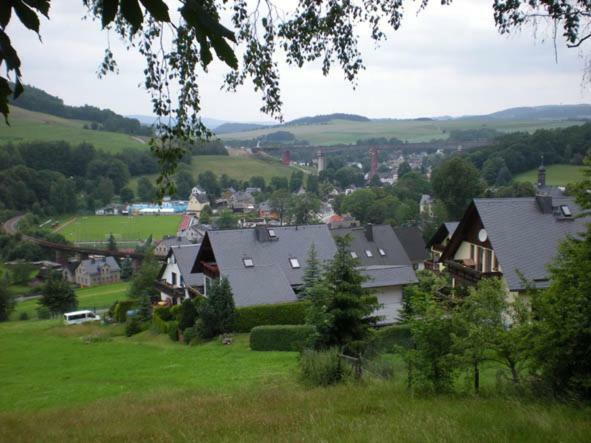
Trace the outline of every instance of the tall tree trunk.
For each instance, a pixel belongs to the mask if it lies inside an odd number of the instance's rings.
[[[479,393],[480,382],[479,377],[479,363],[477,359],[473,359],[474,380],[474,389],[476,394],[478,395]]]

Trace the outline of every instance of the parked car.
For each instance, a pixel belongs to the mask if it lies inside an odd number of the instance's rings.
[[[101,319],[100,315],[96,314],[89,310],[83,310],[81,311],[77,311],[66,313],[64,315],[64,323],[67,325],[78,324],[95,321],[100,321]]]

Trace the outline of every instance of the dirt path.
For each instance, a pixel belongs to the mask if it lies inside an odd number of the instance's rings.
[[[51,232],[56,233],[60,231],[66,227],[77,220],[77,217],[73,217],[73,218],[69,220],[55,228],[55,229]]]

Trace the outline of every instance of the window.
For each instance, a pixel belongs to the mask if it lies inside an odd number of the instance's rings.
[[[276,233],[274,229],[268,229],[268,233],[270,238],[277,238]]]
[[[475,246],[472,244],[470,244],[470,258],[473,260],[475,260],[475,250],[474,252]]]
[[[386,253],[384,249],[380,248],[378,248],[379,255],[382,256],[386,256]]]
[[[477,248],[478,252],[478,258],[477,267],[478,271],[483,272],[484,268],[484,248],[479,247]]]
[[[485,266],[484,268],[485,272],[491,272],[492,270],[492,250],[488,249],[486,249],[485,252]]]
[[[568,205],[561,205],[560,208],[563,215],[563,216],[567,217],[571,217],[572,215],[572,213]]]
[[[352,258],[357,259],[358,257],[357,253],[353,251],[350,252]]]
[[[246,268],[254,267],[254,262],[252,258],[243,258],[243,263]]]
[[[365,252],[366,256],[371,258],[372,256],[373,258],[373,253],[369,250],[365,250]]]
[[[171,273],[171,282],[173,286],[176,285],[177,281],[177,277],[176,273],[172,272],[174,273]]]
[[[289,259],[291,267],[294,269],[299,269],[301,267],[299,262],[297,258],[291,258]]]

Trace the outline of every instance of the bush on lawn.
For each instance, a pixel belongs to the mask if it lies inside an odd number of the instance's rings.
[[[19,320],[24,321],[28,320],[29,318],[28,313],[26,312],[21,312],[19,316]]]
[[[254,327],[266,325],[301,325],[305,323],[306,314],[308,303],[304,302],[289,303],[269,305],[260,305],[237,308],[234,326],[235,332],[250,332]]]
[[[116,322],[121,323],[125,323],[127,319],[127,311],[131,309],[134,305],[134,301],[130,300],[126,300],[122,301],[118,301],[116,305],[113,312],[113,318]]]
[[[300,372],[301,380],[306,384],[313,386],[326,386],[336,384],[344,380],[351,372],[350,366],[340,360],[338,349],[332,347],[332,349],[320,351],[306,350],[300,355]]]
[[[37,309],[37,316],[39,320],[44,320],[49,319],[51,318],[51,314],[48,308],[47,308],[43,306],[38,308]]]
[[[167,323],[168,327],[168,334],[171,340],[173,341],[177,341],[179,340],[178,329],[178,321],[172,321]]]
[[[314,333],[314,327],[309,325],[268,325],[255,327],[251,330],[250,337],[250,346],[253,351],[298,351],[302,350],[312,334]]]
[[[136,317],[132,317],[134,318],[129,319],[126,324],[125,333],[127,337],[130,337],[142,331],[142,326],[140,320]]]
[[[373,344],[377,352],[394,352],[397,347],[402,347],[407,348],[411,347],[412,342],[410,328],[408,325],[393,325],[378,329],[376,332]]]
[[[199,337],[199,330],[197,326],[193,326],[191,327],[185,328],[182,334],[183,336],[183,342],[188,345],[194,340],[198,339]]]

